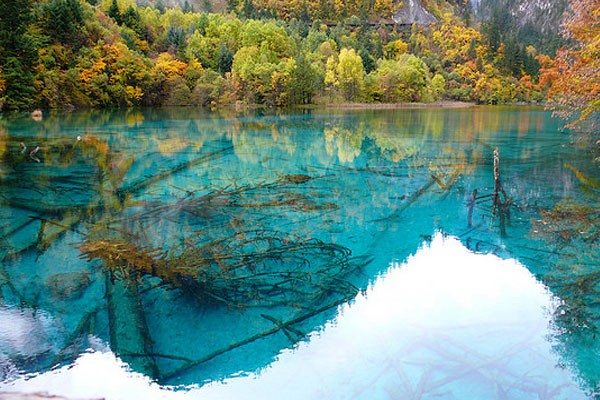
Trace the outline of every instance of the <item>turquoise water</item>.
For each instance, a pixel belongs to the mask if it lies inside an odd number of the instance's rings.
[[[24,117],[0,120],[0,391],[43,391],[75,397],[138,398],[435,398],[586,399],[600,396],[600,347],[596,338],[600,315],[600,271],[597,224],[600,189],[596,156],[586,145],[562,132],[562,124],[540,108],[470,108],[464,109],[312,110],[284,113],[255,112],[212,114],[190,109],[52,114],[37,122]],[[498,149],[499,185],[495,187],[494,150]]]

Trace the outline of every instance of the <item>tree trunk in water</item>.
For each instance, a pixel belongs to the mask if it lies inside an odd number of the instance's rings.
[[[111,348],[116,355],[120,357],[131,366],[132,370],[153,378],[158,378],[158,369],[152,355],[152,342],[148,330],[139,294],[137,282],[125,280],[112,281],[108,276],[106,281],[110,330],[110,336]]]

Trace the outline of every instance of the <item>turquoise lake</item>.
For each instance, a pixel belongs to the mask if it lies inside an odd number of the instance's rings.
[[[313,109],[281,112],[259,110],[216,112],[188,109],[97,111],[49,114],[37,122],[26,116],[0,119],[0,392],[42,392],[75,398],[152,399],[600,399],[600,176],[598,156],[583,136],[564,133],[563,122],[536,107],[471,107],[451,109]]]

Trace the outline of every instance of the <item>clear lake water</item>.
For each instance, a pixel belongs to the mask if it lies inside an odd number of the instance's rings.
[[[44,392],[78,398],[132,399],[600,399],[600,223],[600,173],[597,153],[584,137],[564,132],[563,122],[537,107],[471,107],[456,109],[388,109],[374,110],[314,109],[285,111],[207,112],[191,108],[53,113],[36,122],[28,116],[0,118],[0,391]]]

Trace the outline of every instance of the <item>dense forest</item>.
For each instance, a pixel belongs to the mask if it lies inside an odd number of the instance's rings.
[[[166,4],[159,0],[142,3],[134,0],[12,0],[0,2],[0,109],[123,107],[147,105],[199,105],[211,107],[227,104],[263,104],[273,106],[354,102],[383,103],[408,102],[428,102],[444,99],[490,104],[543,101],[556,76],[555,52],[567,39],[528,41],[510,34],[512,21],[496,9],[486,21],[475,18],[468,2],[461,0],[422,0],[423,6],[435,21],[431,23],[397,23],[391,18],[405,7],[403,3],[390,0],[228,0],[222,3],[206,0],[201,3]],[[579,4],[597,6],[598,0],[573,0]]]

